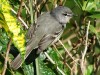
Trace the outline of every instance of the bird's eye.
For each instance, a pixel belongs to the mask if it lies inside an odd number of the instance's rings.
[[[67,13],[63,13],[64,16],[67,16]]]
[[[69,13],[63,13],[64,16],[69,16],[69,17],[73,15]]]

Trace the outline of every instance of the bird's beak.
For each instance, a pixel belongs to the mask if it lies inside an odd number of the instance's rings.
[[[76,17],[79,16],[73,13],[72,16],[74,17]]]

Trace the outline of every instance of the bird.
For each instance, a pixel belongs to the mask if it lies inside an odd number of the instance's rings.
[[[46,12],[38,17],[37,20],[36,24],[35,25],[31,25],[27,33],[28,40],[26,46],[26,50],[25,59],[27,59],[27,58],[32,51],[33,50],[37,48],[36,54],[40,54],[42,52],[48,47],[57,41],[57,38],[58,40],[61,36],[63,32],[66,27],[66,25],[70,20],[73,16],[73,13],[71,9],[65,6],[57,6],[57,7],[48,12]],[[16,70],[17,69],[21,66],[23,62],[22,61],[21,55],[19,53],[16,58],[12,61],[10,65],[12,69]]]

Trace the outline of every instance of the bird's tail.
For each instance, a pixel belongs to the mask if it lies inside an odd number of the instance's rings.
[[[21,55],[19,53],[18,56],[12,61],[10,65],[12,69],[13,68],[15,70],[19,68],[22,64],[23,63],[22,60]],[[31,52],[32,50],[32,45],[31,47],[30,45],[26,47],[26,51],[25,60]],[[33,45],[33,47],[34,47],[34,46]]]
[[[20,54],[11,62],[11,66],[10,64],[11,68],[13,68],[15,70],[19,68],[22,64],[22,59],[20,55]]]

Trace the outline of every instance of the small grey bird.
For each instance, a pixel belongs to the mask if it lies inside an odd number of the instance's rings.
[[[71,10],[67,7],[61,6],[59,6],[55,8],[50,12],[47,12],[43,14],[39,17],[38,17],[36,25],[34,26],[35,27],[31,26],[28,32],[29,41],[28,42],[26,46],[26,51],[25,60],[31,52],[33,50],[36,48],[38,48],[37,53],[38,54],[44,50],[53,43],[54,43],[55,40],[59,39],[59,38],[63,32],[64,28],[66,27],[66,23],[68,23],[71,18],[72,18],[73,14]],[[20,54],[11,62],[11,67],[15,70],[19,68],[21,65],[22,64],[22,60]]]

